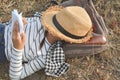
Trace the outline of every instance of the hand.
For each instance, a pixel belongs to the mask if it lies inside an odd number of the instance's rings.
[[[12,37],[13,44],[14,48],[18,49],[19,50],[20,50],[24,48],[25,40],[26,36],[25,38],[25,33],[24,32],[20,35],[18,22],[16,21],[13,28]],[[27,20],[26,22],[25,18],[23,18],[23,23],[24,25],[27,24]]]
[[[49,43],[52,44],[58,40],[60,40],[58,37],[54,36],[48,32],[46,36]]]

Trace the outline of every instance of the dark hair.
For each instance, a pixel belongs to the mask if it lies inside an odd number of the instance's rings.
[[[45,40],[46,34],[47,36],[48,31],[45,31],[44,35],[45,35],[41,43],[40,44],[40,49],[41,49]]]

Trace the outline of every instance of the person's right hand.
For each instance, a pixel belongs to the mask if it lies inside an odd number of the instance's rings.
[[[57,37],[52,35],[52,34],[48,32],[46,36],[47,39],[50,44],[52,44],[57,41],[61,39]]]
[[[20,35],[18,22],[16,21],[13,28],[12,35],[12,39],[14,48],[20,50],[24,48],[25,40],[26,36],[25,38],[25,33],[24,32]],[[23,17],[23,23],[24,25],[28,23],[27,22]]]

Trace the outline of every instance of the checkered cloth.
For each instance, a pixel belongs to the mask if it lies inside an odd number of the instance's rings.
[[[48,54],[46,56],[45,71],[47,76],[48,75],[58,77],[63,74],[65,74],[68,70],[70,65],[69,64],[65,62],[65,55],[64,55],[62,47],[61,48],[62,42],[58,41],[50,47],[48,51]]]

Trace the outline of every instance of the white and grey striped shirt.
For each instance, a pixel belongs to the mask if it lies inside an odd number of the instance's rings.
[[[39,17],[32,17],[28,18],[25,18],[28,20],[28,24],[26,25],[24,30],[26,34],[26,42],[23,50],[18,50],[13,47],[12,39],[11,34],[12,33],[11,30],[11,24],[7,25],[5,31],[5,37],[4,35],[5,41],[5,51],[7,59],[10,61],[9,71],[9,75],[12,80],[18,80],[26,77],[41,69],[43,69],[45,66],[45,59],[47,52],[48,48],[50,47],[50,43],[49,43],[46,38],[42,48],[40,49],[39,49],[41,41],[42,41],[44,37],[44,33],[45,31],[41,24],[40,19]],[[27,62],[28,63],[23,63],[23,62]]]

